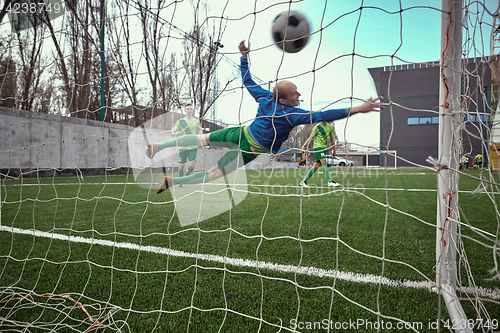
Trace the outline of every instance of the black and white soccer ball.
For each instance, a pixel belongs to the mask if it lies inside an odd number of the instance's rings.
[[[272,24],[272,36],[275,44],[280,48],[286,52],[293,53],[299,52],[301,50],[307,45],[311,31],[310,25],[308,19],[302,14],[296,11],[284,11],[276,16]]]

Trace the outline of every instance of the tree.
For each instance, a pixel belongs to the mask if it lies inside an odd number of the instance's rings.
[[[12,49],[12,36],[7,37],[0,37],[0,106],[11,108],[15,108],[16,89],[17,83],[16,68],[16,64],[13,58]]]
[[[215,30],[214,26],[207,28],[200,24],[200,8],[207,12],[207,3],[197,0],[194,4],[194,0],[192,4],[194,12],[194,22],[193,29],[183,42],[184,48],[182,63],[186,73],[186,82],[181,84],[188,89],[184,93],[184,97],[188,99],[193,99],[193,101],[200,109],[199,118],[203,119],[206,115],[211,104],[210,97],[213,91],[211,85],[217,79],[214,74],[217,65],[216,60],[218,49],[224,46],[220,42],[220,36],[216,36]],[[206,31],[210,28],[210,32]]]
[[[33,111],[35,100],[39,98],[40,88],[44,68],[41,64],[43,44],[43,38],[44,30],[42,26],[35,24],[34,20],[40,20],[36,15],[28,17],[32,22],[32,28],[21,31],[17,31],[15,34],[17,41],[17,59],[19,59],[18,86],[20,99],[18,105],[21,110]]]
[[[54,28],[46,12],[45,23],[49,30],[54,46],[58,63],[58,78],[64,82],[62,88],[65,96],[66,107],[70,116],[81,118],[99,119],[100,101],[100,70],[101,66],[99,54],[100,48],[99,38],[100,26],[100,18],[96,16],[94,9],[100,6],[93,6],[92,0],[83,1],[66,1],[66,7],[68,19],[64,21],[66,25],[62,30],[67,38],[63,39],[63,45],[59,41]],[[64,53],[65,45],[69,50],[69,54]],[[105,95],[110,96],[108,84],[108,90]]]
[[[7,13],[10,4],[14,2],[11,0],[4,0],[4,5],[1,10],[0,13],[0,24]]]
[[[5,57],[0,57],[0,106],[11,108],[15,108],[15,101],[17,80],[16,71],[16,66],[14,60],[9,56]]]
[[[290,148],[299,149],[301,148],[300,139],[300,135],[301,129],[299,125],[291,130],[288,137],[284,142],[283,141],[282,148]]]
[[[130,13],[130,2],[128,1],[118,1],[117,4],[118,13],[114,19],[110,20],[111,24],[108,36],[113,49],[111,53],[117,66],[117,70],[120,74],[117,78],[117,83],[131,104],[135,127],[140,126],[145,120],[144,112],[140,112],[138,105],[138,95],[140,91],[137,85],[137,74],[136,70],[137,66],[132,55],[130,46],[131,44]],[[116,20],[118,16],[122,19],[120,21]]]
[[[141,22],[143,37],[143,53],[148,71],[147,71],[151,87],[152,109],[151,117],[154,118],[160,114],[159,108],[157,106],[160,94],[165,88],[163,85],[167,82],[161,79],[161,73],[165,63],[164,59],[164,55],[160,48],[162,40],[162,30],[163,26],[159,21],[159,17],[160,11],[164,4],[165,0],[157,0],[156,4],[154,8],[149,6],[149,1],[139,2],[140,8],[139,14]]]
[[[301,148],[302,146],[310,136],[312,132],[313,128],[315,124],[307,124],[302,127],[299,133],[299,142]]]
[[[50,90],[45,83],[49,80],[44,74],[45,64],[42,63],[42,53],[45,28],[43,25],[43,16],[38,12],[25,14],[12,15],[16,23],[12,25],[12,32],[9,37],[5,37],[0,40],[0,57],[2,72],[2,80],[3,84],[1,93],[4,98],[8,95],[9,99],[4,99],[2,105],[29,111],[43,111],[48,112],[47,103],[41,103],[50,98]],[[10,1],[6,1],[2,10],[7,10]],[[0,13],[0,20],[4,17]]]
[[[116,81],[121,90],[122,103],[130,103],[131,107],[122,108],[121,110],[132,110],[134,120],[133,125],[137,127],[143,124],[148,118],[155,117],[162,113],[167,112],[181,105],[179,98],[180,92],[177,82],[178,71],[175,52],[167,54],[168,39],[163,36],[163,23],[158,16],[163,1],[159,1],[154,8],[147,3],[135,2],[131,3],[130,0],[116,2],[116,14],[112,12],[113,17],[109,35],[111,45],[113,49],[111,53],[118,73]],[[131,13],[132,4],[139,5],[139,24],[142,31],[142,40],[140,44],[136,43],[133,36],[134,24],[138,22],[135,14]],[[149,82],[147,88],[140,88],[138,70],[145,63]],[[133,48],[137,50],[136,45],[141,45],[141,58],[133,58]],[[140,107],[140,95],[146,95],[148,100],[142,102],[152,107]]]
[[[167,70],[161,71],[161,77],[160,77],[162,89],[161,88],[163,110],[168,111],[176,108],[180,108],[186,103],[182,103],[180,99],[181,93],[181,87],[179,83],[179,76],[178,78],[179,70],[177,67],[177,56],[174,52],[171,55],[170,61],[166,67]]]

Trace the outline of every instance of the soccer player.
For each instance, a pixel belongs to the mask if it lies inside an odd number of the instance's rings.
[[[475,169],[481,169],[482,167],[483,160],[483,156],[479,153],[474,157],[474,161]]]
[[[328,186],[336,187],[341,185],[333,181],[329,173],[326,157],[327,153],[328,143],[329,139],[333,148],[333,158],[336,154],[334,135],[334,130],[332,125],[324,121],[323,121],[314,126],[310,136],[306,141],[302,147],[302,151],[306,151],[311,140],[314,140],[313,149],[314,155],[315,157],[313,167],[308,172],[303,180],[300,184],[303,187],[309,187],[307,184],[307,180],[313,175],[320,166],[328,181]]]
[[[466,159],[467,158],[466,155],[463,155],[461,159],[460,158],[460,162],[459,169],[465,169],[465,165]]]
[[[468,170],[470,158],[469,153],[465,153],[467,154],[463,155],[460,161],[460,164],[459,169],[463,169]]]
[[[281,81],[277,83],[272,92],[265,90],[253,81],[249,72],[248,57],[249,49],[242,41],[239,45],[239,50],[242,55],[240,59],[240,68],[244,86],[258,104],[257,116],[249,126],[233,127],[215,131],[209,134],[192,135],[185,135],[178,138],[159,143],[149,145],[146,151],[147,157],[152,158],[158,151],[170,147],[195,145],[202,146],[235,147],[239,149],[229,151],[208,171],[196,172],[184,177],[175,177],[165,176],[162,182],[158,184],[157,193],[161,193],[166,189],[177,184],[191,184],[207,182],[221,177],[235,170],[241,165],[249,163],[260,154],[269,152],[277,153],[282,144],[288,137],[291,130],[298,125],[324,121],[329,122],[359,113],[364,113],[381,109],[380,97],[376,99],[371,98],[360,106],[344,109],[335,109],[313,112],[298,108],[300,95],[295,84],[289,81]],[[239,157],[240,151],[244,161],[240,162]]]
[[[199,120],[193,117],[193,108],[192,104],[186,104],[184,108],[185,113],[185,117],[178,120],[174,125],[171,133],[175,136],[179,136],[193,134],[200,134],[202,130]],[[184,174],[184,166],[189,159],[188,171],[186,172],[186,176],[192,173],[195,167],[195,162],[197,155],[197,150],[198,146],[196,144],[188,146],[179,147],[179,166],[178,173],[181,178]]]

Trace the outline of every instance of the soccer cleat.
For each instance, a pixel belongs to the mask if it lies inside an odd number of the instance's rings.
[[[332,181],[328,183],[328,186],[331,187],[336,187],[340,186],[340,184],[333,181]]]
[[[151,159],[158,153],[159,149],[159,144],[157,143],[152,143],[154,144],[149,144],[147,148],[146,149],[146,156],[150,159]]]
[[[158,184],[157,189],[157,194],[159,194],[166,190],[167,189],[172,185],[172,177],[166,176],[164,176],[163,180]]]
[[[307,188],[309,188],[309,185],[308,187],[307,182],[303,181],[301,181],[300,184],[300,186]]]

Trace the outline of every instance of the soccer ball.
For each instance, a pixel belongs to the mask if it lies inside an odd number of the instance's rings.
[[[302,14],[296,11],[284,11],[276,16],[272,24],[272,36],[276,45],[286,52],[293,53],[298,52],[304,48],[308,42],[310,31],[310,25],[308,19]]]

